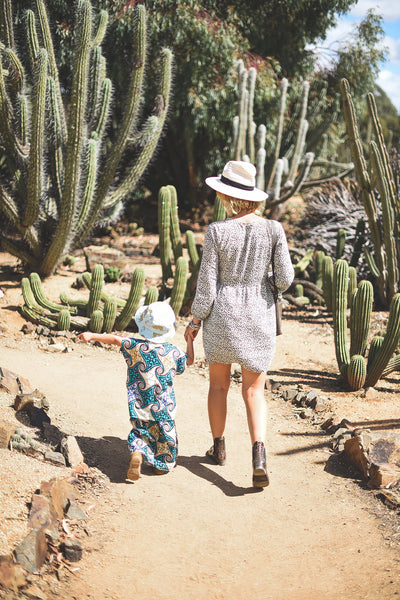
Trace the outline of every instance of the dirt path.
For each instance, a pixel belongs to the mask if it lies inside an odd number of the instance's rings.
[[[89,465],[96,466],[111,479],[110,492],[102,496],[92,510],[84,557],[74,575],[54,586],[55,597],[104,600],[114,599],[201,600],[273,600],[290,599],[394,600],[400,593],[400,552],[386,541],[378,518],[369,510],[370,494],[350,479],[329,473],[325,466],[329,454],[324,444],[327,440],[316,428],[296,420],[288,404],[268,398],[268,457],[271,485],[262,492],[251,488],[251,452],[239,386],[233,384],[230,391],[227,433],[228,462],[225,467],[211,465],[203,455],[211,442],[206,411],[207,377],[193,367],[176,380],[180,453],[177,468],[167,476],[156,476],[147,471],[136,484],[127,484],[124,480],[128,458],[126,439],[129,428],[125,395],[125,365],[118,352],[77,344],[71,354],[53,354],[32,347],[25,341],[6,343],[4,339],[0,353],[0,364],[25,376],[46,395],[50,403],[52,421],[67,433],[76,435]],[[307,368],[322,376],[324,370],[334,370],[331,342],[323,326],[300,324],[296,321],[287,321],[272,367],[274,380],[291,371],[291,380],[298,381]],[[365,417],[368,408],[360,402],[357,411]],[[176,341],[182,343],[182,327]]]

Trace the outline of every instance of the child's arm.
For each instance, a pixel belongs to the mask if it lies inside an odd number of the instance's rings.
[[[187,344],[186,355],[187,353],[187,365],[189,366],[193,364],[194,360],[194,350],[193,339],[191,336],[187,336],[186,340]]]
[[[112,344],[121,347],[124,338],[112,334],[100,333],[95,333],[88,331],[78,334],[78,339],[84,342],[95,341],[101,342],[107,344]]]

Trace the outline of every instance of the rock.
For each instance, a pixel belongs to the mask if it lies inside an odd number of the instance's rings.
[[[47,600],[48,596],[36,585],[32,585],[28,588],[23,590],[24,596],[32,600]]]
[[[29,334],[34,332],[35,330],[36,329],[34,324],[30,322],[25,322],[27,323],[24,323],[21,329],[21,331],[25,334]]]
[[[66,461],[64,456],[62,453],[53,451],[47,451],[44,457],[46,461],[59,466],[66,466]]]
[[[362,475],[364,479],[368,480],[369,467],[368,460],[366,455],[366,451],[363,445],[362,437],[359,434],[345,441],[344,446],[344,453],[348,459],[351,464],[355,466]]]
[[[76,500],[78,496],[78,494],[71,484],[62,479],[55,478],[47,482],[41,482],[40,489],[40,493],[49,498],[53,505],[58,519],[61,520],[64,516],[65,511],[70,502]]]
[[[11,436],[14,434],[17,428],[15,424],[10,423],[9,421],[5,420],[0,416],[0,448],[7,449],[9,446]]]
[[[48,550],[44,527],[41,528],[32,530],[15,549],[14,552],[17,562],[27,571],[31,573],[37,573],[43,565],[47,557]]]
[[[65,559],[71,562],[76,562],[82,559],[82,547],[80,542],[76,539],[72,540],[65,540],[61,546],[61,550]]]
[[[43,408],[46,412],[49,408],[49,404],[45,396],[37,389],[30,393],[21,393],[16,395],[14,402],[14,408],[17,412],[21,410],[27,410],[33,406],[35,406],[38,408]]]
[[[51,330],[48,328],[42,325],[38,325],[36,329],[37,334],[45,337],[49,337],[51,334]]]
[[[391,508],[395,509],[399,509],[400,507],[400,494],[398,491],[386,489],[382,489],[379,493],[378,496],[382,499],[385,504]]]
[[[7,560],[0,559],[0,586],[4,587],[5,589],[10,590],[17,592],[19,587],[23,587],[26,583],[25,575],[21,566],[17,564],[11,562]]]
[[[283,395],[284,400],[289,402],[293,402],[293,401],[296,397],[298,393],[298,389],[292,388],[288,388],[284,390]]]
[[[66,460],[68,466],[74,467],[84,462],[83,456],[76,439],[74,436],[65,436],[61,441],[60,449]]]
[[[55,526],[57,520],[57,516],[54,507],[51,503],[49,498],[39,494],[33,494],[28,521],[29,526],[33,529],[37,529],[41,527],[51,528]]]
[[[43,423],[42,432],[43,430],[43,435],[46,441],[53,445],[54,447],[58,447],[60,445],[61,441],[65,435],[58,427],[49,423]]]
[[[70,501],[66,511],[66,515],[69,519],[86,520],[88,519],[88,516],[79,505],[78,503],[74,501]]]
[[[384,488],[388,486],[392,485],[400,480],[400,468],[397,464],[391,463],[385,463],[377,464],[371,463],[369,470],[369,478],[367,486],[371,489],[375,489]]]

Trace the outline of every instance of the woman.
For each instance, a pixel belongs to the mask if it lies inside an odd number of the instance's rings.
[[[195,338],[203,321],[203,340],[206,359],[209,364],[209,380],[208,413],[214,444],[207,453],[218,465],[223,465],[226,459],[224,434],[227,409],[227,396],[230,383],[231,363],[240,363],[242,372],[242,394],[246,407],[247,419],[252,446],[253,470],[253,486],[264,487],[269,483],[266,465],[265,442],[266,418],[266,404],[264,396],[265,378],[275,350],[276,329],[274,300],[268,277],[270,265],[272,260],[276,287],[280,293],[287,289],[293,280],[294,273],[283,228],[278,222],[265,219],[255,214],[261,203],[268,195],[255,187],[255,167],[250,163],[239,161],[230,161],[225,166],[221,176],[206,178],[206,184],[217,192],[227,212],[228,219],[210,224],[206,232],[195,298],[192,305],[192,320],[185,330],[185,337]]]

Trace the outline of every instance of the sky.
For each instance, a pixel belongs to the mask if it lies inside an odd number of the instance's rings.
[[[400,114],[400,2],[396,0],[359,0],[347,15],[339,19],[336,27],[328,32],[327,38],[323,43],[324,46],[334,45],[339,41],[347,37],[356,23],[366,16],[368,9],[372,8],[383,17],[383,21],[382,26],[385,33],[384,44],[388,49],[388,54],[386,62],[381,65],[381,69],[376,83],[385,91]]]

